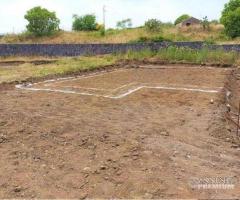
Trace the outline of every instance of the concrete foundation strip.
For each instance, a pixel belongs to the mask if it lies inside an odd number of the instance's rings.
[[[88,75],[76,77],[71,77],[54,79],[36,83],[32,84],[28,84],[16,85],[16,89],[20,89],[32,91],[37,91],[58,92],[68,94],[75,94],[100,97],[115,99],[120,99],[140,90],[145,88],[148,89],[174,90],[181,91],[199,92],[208,93],[216,93],[220,92],[223,88],[219,87],[215,89],[210,89],[205,87],[199,88],[199,86],[189,85],[182,85],[181,87],[177,87],[177,85],[174,85],[168,86],[145,83],[137,85],[137,83],[133,82],[129,84],[123,85],[115,89],[111,90],[113,92],[135,84],[135,88],[130,89],[125,92],[125,93],[117,95],[104,95],[96,94],[88,92],[78,92],[66,89],[62,89],[40,88],[35,88],[35,86],[42,84],[44,84],[44,87],[49,87],[54,84],[57,83],[61,83],[69,81],[72,81],[101,76],[105,74],[127,71],[132,70],[130,69],[125,69],[119,70],[120,69],[109,72],[99,72]],[[75,86],[65,86],[71,88],[76,88],[88,90],[104,91],[105,89],[94,88],[87,88]],[[106,91],[111,91],[107,89],[106,89]]]
[[[120,99],[125,97],[137,91],[145,88],[150,89],[172,90],[181,91],[199,92],[206,93],[218,93],[222,91],[220,90],[205,89],[199,88],[193,88],[175,87],[156,86],[153,87],[149,86],[139,86],[128,91],[122,94],[114,96],[110,95],[100,95],[91,93],[83,92],[77,92],[69,90],[54,89],[46,88],[35,88],[22,85],[16,85],[16,88],[25,90],[34,91],[41,91],[54,92],[58,92],[68,94],[75,94],[91,96],[101,97],[113,99]]]

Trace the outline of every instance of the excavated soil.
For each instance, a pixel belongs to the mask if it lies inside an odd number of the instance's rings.
[[[213,198],[224,199],[240,197],[240,181],[235,182],[235,189],[193,189],[190,184],[193,178],[230,178],[239,179],[240,169],[240,148],[229,139],[234,133],[229,129],[228,122],[225,117],[226,108],[225,103],[225,90],[213,93],[194,91],[158,89],[154,88],[143,88],[122,98],[114,99],[93,95],[84,95],[73,93],[21,90],[2,87],[0,94],[0,198],[137,198],[145,199],[174,198]],[[229,68],[158,66],[159,69],[128,69],[131,71],[120,72],[79,80],[51,84],[53,88],[65,88],[84,87],[111,90],[122,85],[133,82],[169,85],[179,87],[187,86],[195,88],[210,89],[221,88],[230,83],[229,76],[234,72]],[[42,84],[35,86],[41,88]],[[153,66],[143,66],[149,68]]]

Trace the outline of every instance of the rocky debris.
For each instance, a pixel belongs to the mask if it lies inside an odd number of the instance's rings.
[[[169,136],[170,136],[169,132],[167,131],[162,131],[161,130],[160,135],[168,137]]]
[[[149,193],[145,193],[144,195],[144,199],[152,199],[153,197],[153,195]]]
[[[229,142],[232,140],[230,138],[226,138],[226,141]]]
[[[0,144],[3,143],[7,142],[7,137],[5,135],[1,134],[0,137]]]
[[[86,192],[84,192],[80,194],[79,199],[86,199],[88,197],[88,193]]]
[[[202,115],[202,113],[198,113],[197,116],[197,117],[201,117]]]
[[[101,165],[100,168],[100,170],[106,170],[107,168],[107,166],[103,165]]]
[[[173,157],[176,157],[179,152],[175,150],[173,153]]]
[[[190,153],[189,155],[188,153],[186,156],[187,159],[190,159],[191,157]]]
[[[86,173],[88,173],[92,170],[91,169],[90,167],[86,167],[82,170]]]
[[[19,186],[16,186],[13,190],[13,192],[18,193],[19,193],[24,189]]]
[[[237,145],[232,145],[231,148],[238,149],[240,149],[240,145],[235,144]]]

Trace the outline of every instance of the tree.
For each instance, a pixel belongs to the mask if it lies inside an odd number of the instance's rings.
[[[202,21],[202,24],[203,30],[209,30],[210,28],[210,24],[207,16],[205,16]]]
[[[132,26],[132,21],[129,17],[128,19],[125,19],[116,23],[118,24],[117,25],[116,24],[117,28],[122,29],[131,28]]]
[[[184,21],[190,18],[190,17],[192,17],[187,14],[184,14],[182,15],[175,20],[174,24],[176,25],[183,22]]]
[[[50,35],[56,32],[57,31],[59,31],[59,27],[60,21],[56,16],[56,14],[55,12],[51,12],[44,8],[38,7],[34,7],[28,11],[24,17],[27,21],[28,20],[27,30],[31,33],[37,36],[41,36]]]
[[[162,24],[163,24],[162,22],[156,19],[149,19],[149,20],[145,22],[145,27],[148,31],[153,32],[160,32],[162,28]]]
[[[230,12],[234,11],[240,7],[240,0],[230,0],[230,2],[225,4],[224,9],[222,12],[222,18],[229,14],[229,12]]]
[[[74,19],[72,26],[72,29],[75,31],[92,31],[97,30],[96,16],[91,14],[87,14],[89,15],[80,16],[76,15],[73,15],[73,19]]]
[[[232,38],[239,37],[240,35],[240,8],[239,8],[234,11],[230,11],[228,15],[226,15],[222,21],[222,23],[223,23],[225,27],[225,31],[228,36]]]
[[[225,31],[228,36],[232,38],[234,38],[240,36],[240,0],[230,0],[230,2],[226,4],[225,5],[223,12],[222,10],[222,15],[220,21],[225,27]]]

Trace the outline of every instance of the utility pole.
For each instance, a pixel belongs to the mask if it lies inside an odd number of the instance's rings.
[[[103,23],[104,35],[105,33],[106,19],[106,7],[104,4],[103,9]]]

